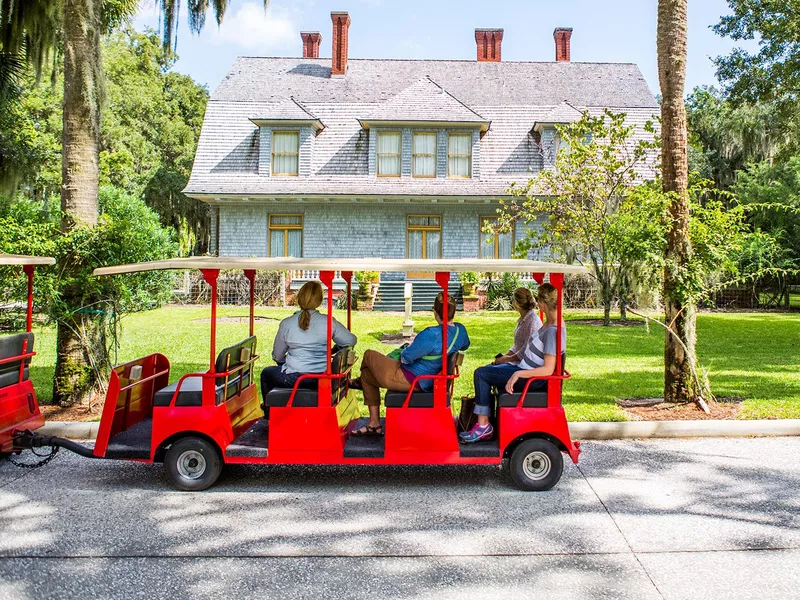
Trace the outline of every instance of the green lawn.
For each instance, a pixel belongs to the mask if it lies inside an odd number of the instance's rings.
[[[710,371],[712,385],[716,396],[746,397],[742,418],[800,418],[800,314],[704,313],[698,317],[699,350],[702,362]],[[568,367],[574,378],[565,384],[564,400],[568,418],[577,421],[611,421],[625,419],[613,400],[622,397],[656,397],[662,395],[662,364],[663,330],[657,327],[603,327],[572,323],[568,328]],[[122,321],[122,336],[118,362],[123,362],[152,352],[162,352],[172,361],[172,381],[186,373],[208,368],[208,309],[201,307],[171,307],[129,316]],[[468,329],[472,342],[461,377],[456,385],[456,397],[472,393],[472,372],[510,345],[516,314],[483,312],[457,316]],[[377,313],[354,313],[354,331],[359,338],[358,352],[371,348],[387,353],[391,348],[378,341],[382,334],[400,331],[402,316]],[[51,397],[55,341],[53,328],[41,328],[36,331],[36,355],[32,367],[32,374],[41,402],[47,403]],[[260,341],[260,367],[270,364],[268,357],[279,320],[292,313],[291,309],[259,308],[256,314],[273,320],[257,322],[256,331]],[[234,343],[247,335],[247,323],[221,323],[218,329],[218,348]],[[246,316],[248,309],[222,307],[219,315]],[[433,323],[432,318],[416,314],[417,330]],[[567,317],[572,320],[599,316],[571,311]],[[344,322],[345,314],[337,311],[336,317]]]

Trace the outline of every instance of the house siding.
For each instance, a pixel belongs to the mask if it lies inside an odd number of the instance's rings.
[[[304,218],[303,245],[303,257],[310,258],[338,257],[345,258],[365,258],[369,257],[406,258],[406,231],[408,215],[438,215],[442,217],[442,258],[478,258],[481,239],[480,217],[495,216],[497,204],[476,205],[398,204],[313,204],[288,202],[265,205],[231,204],[219,208],[220,228],[219,255],[237,257],[268,256],[268,215],[273,214],[302,214]],[[515,232],[515,241],[523,238],[527,227],[519,224]],[[543,258],[540,252],[532,252],[529,258]]]

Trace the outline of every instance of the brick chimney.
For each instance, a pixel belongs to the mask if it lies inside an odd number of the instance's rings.
[[[346,73],[348,56],[348,34],[351,21],[348,12],[332,12],[331,15],[333,27],[332,42],[332,65],[331,74],[334,75],[342,76]]]
[[[571,38],[573,30],[572,28],[556,28],[554,32],[556,59],[557,62],[571,62]]]
[[[475,29],[475,38],[477,46],[477,62],[501,62],[501,46],[504,30],[502,29]]]
[[[322,40],[322,35],[318,32],[302,32],[300,33],[303,44],[303,58],[319,58],[320,44]]]

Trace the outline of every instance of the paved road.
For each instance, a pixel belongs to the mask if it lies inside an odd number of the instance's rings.
[[[29,473],[0,462],[0,598],[345,598],[349,599],[540,598],[693,598],[793,598],[800,586],[800,438],[586,442],[580,468],[568,464],[559,487],[545,494],[525,494],[508,486],[495,468],[384,468],[228,467],[216,487],[199,494],[172,492],[159,467],[87,460],[63,452],[45,468]]]

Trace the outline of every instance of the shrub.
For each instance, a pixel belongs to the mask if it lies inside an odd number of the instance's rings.
[[[521,281],[519,275],[512,273],[505,273],[498,279],[492,274],[488,272],[486,288],[487,300],[486,306],[488,310],[497,311],[504,311],[512,309],[512,301],[515,290],[521,287],[528,287],[533,290],[533,284],[525,283]]]
[[[355,279],[359,287],[359,295],[364,296],[369,295],[371,284],[380,282],[380,273],[373,271],[362,271],[354,273]]]

